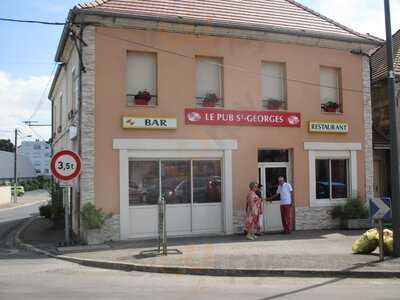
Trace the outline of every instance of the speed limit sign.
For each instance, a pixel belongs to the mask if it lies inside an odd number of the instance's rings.
[[[72,151],[68,150],[62,150],[53,155],[50,164],[52,175],[58,179],[64,181],[70,181],[76,177],[80,174],[81,166],[81,160],[78,154]]]

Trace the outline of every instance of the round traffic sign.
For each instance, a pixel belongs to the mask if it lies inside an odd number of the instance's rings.
[[[68,150],[62,150],[53,155],[50,163],[51,171],[53,176],[60,180],[67,181],[72,180],[80,174],[81,166],[81,160],[78,154],[72,151]]]

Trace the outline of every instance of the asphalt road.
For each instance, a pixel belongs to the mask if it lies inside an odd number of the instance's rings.
[[[14,205],[8,208],[0,208],[0,223],[22,219],[27,218],[39,213],[39,207],[47,202],[49,196],[47,191],[43,190],[38,190],[34,191],[26,192],[24,196],[18,198],[18,205]]]
[[[374,299],[399,299],[400,291],[400,280],[323,279],[297,278],[236,278],[181,275],[168,275],[104,270],[85,267],[63,261],[36,256],[23,257],[0,260],[0,300],[32,299],[149,299],[153,300],[160,299],[241,299],[297,299],[361,299],[365,300]]]
[[[0,222],[0,300],[70,299],[154,299],[230,299],[255,299],[259,300],[280,299],[325,299],[361,299],[366,300],[399,299],[400,291],[400,280],[396,279],[390,280],[347,279],[307,278],[243,278],[158,274],[106,270],[91,268],[15,249],[14,238],[17,229],[23,220],[17,211],[13,221]]]

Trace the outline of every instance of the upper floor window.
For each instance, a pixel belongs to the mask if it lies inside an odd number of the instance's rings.
[[[59,116],[58,125],[59,125],[57,129],[58,132],[61,132],[63,123],[63,111],[64,109],[63,96],[64,95],[60,94],[59,99],[58,112]]]
[[[287,110],[286,90],[285,67],[285,63],[263,62],[262,65],[262,83],[261,81],[262,89],[262,101],[263,107],[269,110]]]
[[[320,67],[320,93],[321,111],[326,112],[342,112],[341,97],[341,82],[340,69],[336,68],[328,67]]]
[[[223,62],[221,58],[203,57],[196,57],[196,104],[204,107],[208,107],[223,106]]]
[[[75,67],[72,72],[72,107],[74,111],[78,110],[79,108],[79,73],[77,69]]]
[[[155,53],[141,52],[128,52],[127,57],[127,91],[128,105],[157,105],[157,95],[156,64],[157,58]]]

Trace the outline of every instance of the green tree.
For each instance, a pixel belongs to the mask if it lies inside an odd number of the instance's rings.
[[[10,139],[0,139],[0,149],[1,151],[14,152],[14,146]]]

